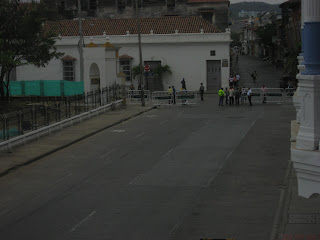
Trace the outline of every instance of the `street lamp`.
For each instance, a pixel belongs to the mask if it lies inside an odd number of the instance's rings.
[[[139,80],[141,88],[141,100],[142,106],[145,106],[144,91],[143,74],[142,56],[141,41],[141,34],[140,17],[140,10],[138,10],[138,0],[136,0],[136,14],[138,30],[138,36],[139,54],[140,70],[139,68],[140,75],[139,73],[140,78]]]
[[[78,48],[80,59],[80,81],[83,82],[84,80],[84,66],[83,49],[83,36],[82,27],[81,10],[81,5],[80,0],[78,0],[78,14],[79,30],[79,34],[80,38],[79,39]]]

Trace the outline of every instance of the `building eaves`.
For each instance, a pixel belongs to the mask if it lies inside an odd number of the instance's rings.
[[[168,17],[150,18],[141,18],[141,34],[150,34],[152,29],[152,34],[174,34],[178,29],[178,33],[199,33],[202,28],[204,33],[217,33],[221,32],[211,24],[200,17],[196,16],[166,16]],[[88,36],[117,35],[138,34],[137,19],[91,19],[82,21],[83,35]],[[63,20],[61,21],[49,21],[45,23],[44,27],[46,31],[52,31],[61,36],[79,36],[78,21],[74,20]]]

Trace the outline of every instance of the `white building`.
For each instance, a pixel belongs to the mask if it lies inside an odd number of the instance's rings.
[[[151,66],[151,70],[160,64],[170,66],[172,74],[164,74],[162,84],[156,84],[160,81],[158,76],[149,74],[146,86],[154,90],[165,89],[173,85],[180,90],[182,78],[186,81],[187,90],[198,90],[202,81],[208,90],[216,91],[221,87],[228,87],[228,77],[230,73],[229,62],[229,55],[230,31],[220,32],[209,23],[199,17],[175,17],[149,18],[141,19],[141,33],[143,64]],[[127,85],[134,84],[137,89],[138,80],[133,78],[131,68],[139,64],[139,58],[137,28],[137,21],[133,19],[101,19],[97,20],[83,20],[84,50],[84,80],[85,92],[110,85],[117,81],[117,75],[122,70],[126,75]],[[32,80],[61,80],[80,81],[80,65],[78,47],[78,20],[65,20],[67,21],[48,22],[44,28],[56,31],[61,37],[56,43],[58,51],[66,53],[62,59],[53,60],[44,68],[29,66],[17,67],[16,72],[17,81]]]

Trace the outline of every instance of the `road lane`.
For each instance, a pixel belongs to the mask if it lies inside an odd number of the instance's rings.
[[[233,152],[254,125],[256,120],[263,117],[264,107],[251,108],[244,106],[237,108],[218,108],[215,104],[216,98],[202,105],[157,109],[120,124],[53,154],[33,164],[0,179],[1,200],[0,205],[0,235],[5,239],[124,239],[128,237],[132,239],[169,239],[179,227],[185,217],[189,215],[197,202],[200,194],[204,189],[208,188]]]

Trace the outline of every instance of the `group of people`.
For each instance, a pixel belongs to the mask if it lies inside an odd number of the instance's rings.
[[[252,105],[251,100],[251,92],[252,92],[250,88],[246,92],[246,88],[234,88],[233,86],[228,89],[229,88],[225,88],[225,92],[222,87],[218,92],[219,98],[219,106],[224,106],[224,101],[226,105],[235,105],[239,106],[241,101],[241,103],[245,103],[248,98],[250,105]]]
[[[238,72],[236,75],[230,75],[229,82],[229,87],[237,87],[239,83],[240,79],[240,76]]]
[[[224,99],[226,105],[235,105],[239,106],[241,101],[242,104],[246,102],[247,98],[248,99],[249,105],[252,106],[252,100],[251,102],[252,94],[252,89],[250,88],[246,89],[245,87],[241,88],[237,88],[231,87],[229,89],[225,87],[225,92],[222,87],[218,92],[219,98],[219,106],[224,106]],[[264,105],[267,101],[267,96],[268,90],[264,83],[260,89],[260,93],[262,94],[262,102]]]

